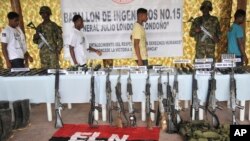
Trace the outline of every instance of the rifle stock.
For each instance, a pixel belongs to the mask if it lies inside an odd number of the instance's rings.
[[[174,101],[172,93],[171,87],[169,83],[169,71],[167,74],[167,88],[166,86],[167,90],[167,94],[166,99],[163,100],[163,105],[164,103],[165,110],[167,114],[168,119],[167,122],[167,128],[166,132],[169,133],[173,133],[177,132],[177,128],[176,125],[173,120],[173,116],[172,113],[173,113],[175,109],[173,108],[175,108]]]
[[[133,127],[136,126],[137,123],[136,122],[135,109],[134,108],[132,96],[133,94],[132,86],[131,81],[132,81],[131,79],[130,72],[129,70],[129,75],[127,79],[127,95],[128,99],[129,115],[129,126]]]
[[[201,107],[200,104],[200,99],[198,97],[197,93],[198,89],[198,85],[197,80],[195,77],[195,71],[193,71],[192,80],[192,101],[190,113],[191,120],[199,120],[199,108]]]
[[[150,95],[151,95],[150,93],[150,89],[151,85],[149,81],[149,69],[147,74],[148,74],[146,81],[145,93],[146,101],[145,105],[146,109],[146,119],[147,127],[148,129],[152,129],[152,120],[150,115],[151,113],[155,113],[155,111],[151,108]]]
[[[234,70],[232,67],[232,70],[230,74],[230,105],[232,112],[232,123],[233,125],[237,125],[238,123],[236,119],[236,108],[240,109],[244,109],[244,107],[239,105],[238,103],[236,89],[236,81],[234,77]]]
[[[108,73],[106,77],[106,89],[107,103],[107,107],[108,113],[107,118],[108,116],[108,121],[110,124],[111,126],[113,122],[112,110],[113,110],[112,106],[111,95],[112,90],[111,89],[110,75],[110,71],[108,69]]]
[[[59,81],[60,73],[59,75],[59,70],[57,67],[55,75],[55,114],[56,118],[55,123],[55,128],[59,128],[63,127],[63,124],[61,116],[62,105],[60,101],[59,86]]]
[[[96,121],[95,121],[94,117],[94,111],[97,110],[99,112],[101,112],[101,107],[99,106],[94,105],[96,104],[95,101],[95,97],[94,84],[95,78],[93,74],[93,69],[90,71],[92,71],[91,78],[91,86],[90,91],[91,95],[90,104],[90,108],[88,116],[88,123],[90,127],[94,127],[99,123]],[[95,126],[94,121],[96,122],[96,124]]]
[[[129,121],[128,123],[128,119],[125,112],[124,103],[122,99],[121,84],[120,80],[121,74],[121,70],[119,70],[119,74],[117,82],[116,87],[115,86],[117,100],[119,109],[118,112],[117,121],[116,119],[117,123],[118,128],[119,127],[123,127],[123,125],[121,117],[121,112],[124,117],[127,123],[128,126]]]
[[[166,117],[166,116],[164,112],[164,109],[162,101],[163,101],[163,94],[162,79],[162,70],[159,70],[158,86],[158,108],[156,116],[156,126],[160,126],[161,130],[166,130],[167,127],[166,122],[167,124]]]
[[[206,111],[208,111],[212,117],[212,125],[214,128],[218,128],[220,124],[219,120],[216,114],[215,115],[216,109],[223,109],[221,108],[217,105],[217,101],[218,101],[215,96],[216,86],[215,72],[214,68],[213,71],[211,73],[211,77],[209,81],[209,88],[208,92],[207,99]]]

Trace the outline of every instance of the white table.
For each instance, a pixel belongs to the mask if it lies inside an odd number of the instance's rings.
[[[55,93],[54,84],[54,75],[50,75],[46,76],[37,76],[15,77],[0,77],[0,100],[7,100],[12,101],[29,98],[31,103],[47,103],[48,119],[50,121],[52,120],[51,103],[54,103],[54,91]],[[61,103],[88,103],[90,99],[90,75],[60,75],[60,87]],[[144,95],[147,74],[131,74],[133,93],[134,93],[133,98],[134,102],[142,102],[142,120],[145,120],[145,112],[143,112],[145,107],[145,93]],[[240,101],[242,106],[245,106],[245,101],[250,100],[250,90],[249,86],[250,82],[250,74],[236,74],[235,76],[237,84],[237,96]],[[105,85],[106,79],[106,75],[100,75],[95,77],[95,86],[96,102],[102,105],[103,111],[103,120],[106,121],[106,106],[105,108],[106,100]],[[192,94],[192,75],[178,75],[179,89],[179,100],[191,100]],[[217,82],[216,96],[219,101],[229,101],[229,75],[215,75]],[[198,83],[198,95],[202,103],[204,102],[206,97],[208,85],[208,80],[211,76],[196,76]],[[152,73],[150,76],[151,90],[151,102],[157,101],[157,90],[158,74]],[[117,80],[118,75],[111,73],[110,78],[111,82],[112,94],[112,100],[116,101],[115,91],[115,87]],[[124,74],[121,78],[122,90],[122,97],[124,101],[127,101],[126,90],[127,79],[128,75]],[[240,110],[240,120],[244,120],[245,110]],[[162,83],[167,82],[167,76],[163,74],[162,79]],[[170,85],[173,85],[174,76],[170,74]],[[162,85],[164,86],[163,93],[164,91],[164,98],[166,95],[166,85]]]

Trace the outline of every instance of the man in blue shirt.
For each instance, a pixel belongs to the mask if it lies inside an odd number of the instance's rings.
[[[235,14],[234,16],[235,20],[228,32],[227,35],[228,44],[228,48],[227,52],[231,54],[236,54],[234,55],[238,58],[241,58],[241,62],[237,63],[237,66],[243,66],[243,64],[247,65],[248,64],[248,60],[247,56],[245,52],[245,51],[244,32],[242,27],[241,24],[244,23],[246,15],[246,13],[244,10],[240,9],[238,9]]]

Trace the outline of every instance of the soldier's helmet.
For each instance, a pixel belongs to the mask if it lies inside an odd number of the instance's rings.
[[[47,6],[44,6],[40,7],[40,9],[39,14],[44,13],[46,13],[50,15],[52,14],[51,9]]]
[[[207,0],[204,0],[201,5],[200,10],[202,10],[206,7],[209,8],[209,11],[212,11],[213,7],[212,9],[212,5],[211,1]]]

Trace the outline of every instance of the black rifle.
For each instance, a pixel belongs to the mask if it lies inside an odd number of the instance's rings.
[[[197,80],[195,77],[195,71],[193,71],[192,78],[192,99],[191,103],[192,101],[190,112],[191,122],[194,118],[194,120],[199,120],[199,108],[201,108],[200,102],[200,98],[199,100],[197,93],[198,89],[198,85]]]
[[[108,116],[106,117],[108,117],[108,121],[110,124],[111,126],[113,122],[112,110],[113,110],[112,106],[111,93],[112,92],[111,87],[110,75],[110,71],[108,68],[107,73],[108,73],[106,77],[106,90],[107,102],[107,106],[106,104],[108,112]]]
[[[212,125],[214,128],[218,128],[220,124],[218,117],[215,113],[217,108],[219,109],[223,109],[217,105],[217,101],[218,101],[215,96],[216,87],[215,70],[213,69],[211,73],[211,77],[209,81],[209,85],[207,98],[206,107],[206,113],[209,112],[211,114],[212,118]]]
[[[166,117],[164,111],[163,103],[162,102],[163,98],[163,94],[162,79],[162,70],[159,70],[158,86],[158,108],[156,116],[156,126],[159,126],[160,124],[161,129],[164,130],[165,130],[167,125],[166,124]]]
[[[149,69],[147,73],[148,73],[148,75],[146,81],[145,93],[146,101],[145,105],[146,109],[146,117],[147,127],[148,129],[152,129],[152,120],[150,115],[151,113],[155,113],[155,112],[151,107],[150,94],[151,96],[150,89],[151,85],[149,81],[150,77],[149,78],[150,74],[149,76]]]
[[[179,93],[178,95],[179,89],[178,80],[177,76],[178,77],[177,71],[176,70],[174,77],[174,82],[173,87],[172,96],[174,103],[174,111],[171,113],[174,115],[172,115],[174,123],[175,123],[176,127],[179,127],[179,125],[182,121],[181,117],[180,116],[180,111],[181,109],[179,105]]]
[[[32,23],[34,22],[29,22],[31,23],[27,24],[28,27],[32,29],[35,29],[43,43],[43,44],[47,44],[46,45],[49,49],[49,50],[53,51],[52,47],[48,42],[44,36],[41,32],[37,30],[37,27]]]
[[[173,120],[172,114],[174,111],[174,100],[172,94],[171,87],[169,83],[169,71],[167,74],[167,88],[166,86],[167,90],[167,94],[166,99],[163,99],[163,103],[166,114],[167,112],[168,117],[167,124],[167,128],[166,132],[169,133],[173,133],[177,132],[177,128]]]
[[[136,126],[136,119],[134,105],[132,97],[133,95],[132,85],[131,83],[132,79],[131,81],[130,71],[129,70],[129,75],[127,79],[127,95],[128,99],[129,119],[129,126],[133,126],[132,127]]]
[[[236,120],[235,111],[236,113],[236,108],[240,109],[244,109],[244,107],[239,105],[238,103],[239,101],[237,100],[236,85],[236,81],[234,77],[234,71],[233,66],[230,74],[230,107],[232,111],[232,124],[234,125],[238,124]]]
[[[91,95],[90,104],[90,108],[88,118],[88,123],[90,127],[95,127],[94,122],[94,111],[97,110],[99,112],[101,112],[101,107],[99,106],[94,105],[96,104],[95,101],[95,97],[94,84],[95,78],[93,74],[93,70],[91,67],[91,73],[92,71],[91,78],[91,86],[90,91]],[[97,124],[98,124],[97,120],[96,123]]]
[[[55,124],[55,128],[58,128],[63,127],[63,124],[61,116],[61,111],[63,107],[62,108],[62,103],[60,101],[59,86],[59,79],[60,75],[58,67],[56,70],[55,77],[55,113],[56,117]]]
[[[121,70],[119,70],[119,74],[117,82],[115,89],[116,89],[116,95],[118,103],[119,112],[118,113],[117,122],[117,126],[119,127],[123,127],[123,125],[121,117],[121,113],[122,113],[127,123],[128,126],[129,121],[128,123],[128,118],[127,118],[124,106],[124,103],[122,99],[121,84],[120,80],[121,76]]]

